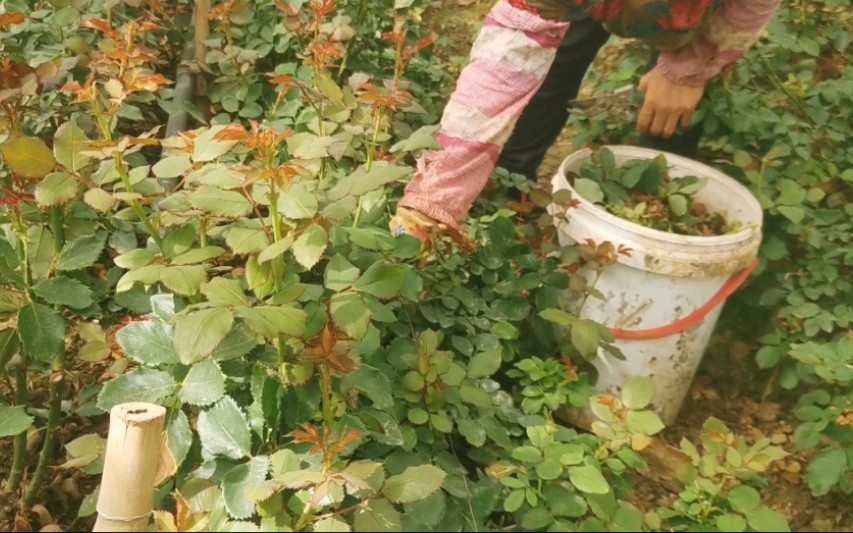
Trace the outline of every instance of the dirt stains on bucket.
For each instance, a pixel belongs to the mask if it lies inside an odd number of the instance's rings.
[[[621,319],[617,322],[616,327],[620,329],[624,329],[639,326],[645,314],[653,304],[653,302],[649,300],[631,310],[624,292],[621,296],[620,313]]]
[[[682,262],[675,257],[663,258],[652,255],[645,255],[643,265],[647,271],[670,276],[694,278],[726,277],[749,266],[751,258],[744,258],[739,255],[727,258],[720,258],[719,262],[714,263],[694,262]]]

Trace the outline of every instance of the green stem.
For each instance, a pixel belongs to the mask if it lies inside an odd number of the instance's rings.
[[[278,210],[279,191],[278,191],[277,186],[273,180],[272,182],[269,196],[270,198],[270,213],[272,220],[274,242],[278,242],[283,238],[281,226],[281,215]]]
[[[135,199],[131,199],[127,201],[145,228],[147,233],[151,236],[161,254],[165,256],[166,254],[162,238],[154,226],[145,214],[140,203]],[[131,194],[135,192],[132,184],[125,164],[120,155],[115,156],[116,169],[127,192]]]
[[[285,338],[284,334],[279,333],[277,336],[277,346],[276,346],[278,362],[280,366],[286,364],[286,353],[284,348],[285,344]]]
[[[18,248],[18,256],[21,267],[21,271],[25,286],[25,290],[29,298],[32,299],[32,293],[31,288],[33,284],[32,275],[29,263],[29,245],[26,227],[18,210],[14,207],[11,211],[12,215],[13,230],[20,244]]]
[[[317,86],[315,81],[315,88],[320,94],[317,104],[316,109],[318,120],[318,134],[321,138],[325,136],[324,116],[325,104],[323,94]],[[327,160],[328,156],[321,157],[321,166],[319,174],[319,181],[321,185],[324,182],[327,168]],[[322,72],[319,68],[315,73],[315,79],[317,74]]]
[[[272,180],[269,196],[270,198],[270,213],[272,221],[274,242],[277,243],[283,239],[281,219],[281,216],[278,210],[279,191],[274,180]],[[277,293],[280,289],[281,276],[280,267],[280,263],[276,258],[272,262],[272,266],[274,281],[274,288]]]
[[[362,197],[360,196],[358,200],[355,217],[354,216],[353,226],[351,227],[355,228],[358,227],[361,219],[363,209],[362,208]]]
[[[272,180],[270,186],[270,213],[272,220],[274,242],[278,242],[283,239],[281,217],[278,208],[279,191],[274,180]],[[282,334],[278,334],[276,344],[277,358],[280,367],[286,363],[285,342],[285,336]],[[277,257],[272,260],[272,270],[275,292],[280,291],[281,285],[282,273],[280,272],[281,264]]]
[[[161,254],[165,255],[165,250],[163,241],[158,232],[151,222],[146,216],[140,204],[137,200],[133,199],[128,202],[141,221],[147,232],[152,238]]]
[[[5,489],[7,493],[13,493],[18,491],[23,480],[25,460],[27,447],[27,432],[25,431],[15,436],[13,457],[11,469]],[[14,371],[16,382],[16,404],[25,406],[27,403],[27,371],[25,363],[22,361]]]
[[[379,134],[383,117],[384,107],[377,108],[376,119],[374,126],[374,130],[370,146],[368,150],[366,164],[365,163],[366,172],[370,172],[374,161]],[[353,224],[354,228],[359,226],[363,211],[362,206],[363,196],[359,197]]]
[[[760,60],[768,77],[775,86],[779,90],[786,96],[788,100],[798,108],[803,118],[815,126],[819,126],[812,118],[810,113],[806,108],[801,99],[796,97],[790,92],[776,72],[764,57],[759,56],[759,60]]]
[[[356,50],[360,49],[353,46],[357,43],[362,44],[357,37],[348,41],[344,55],[338,69],[337,78],[338,83],[340,83],[343,75],[349,62],[350,57],[357,55]],[[357,14],[354,20],[354,24],[360,24],[362,21],[365,14],[365,9],[368,3],[367,1],[363,0],[359,2]]]
[[[380,106],[377,110],[375,123],[374,126],[374,132],[372,138],[370,147],[368,151],[366,165],[366,171],[370,173],[375,156],[378,143],[378,138],[381,128],[382,119],[384,118],[384,107]]]
[[[102,139],[106,141],[112,140],[112,135],[111,130],[109,126],[109,122],[104,122],[104,116],[101,109],[100,104],[96,97],[92,102],[93,115],[95,116],[98,126],[101,131]]]
[[[208,226],[208,221],[207,217],[201,217],[199,224],[199,238],[201,247],[208,247],[208,238],[207,234]]]
[[[324,424],[326,433],[331,435],[334,418],[332,402],[331,379],[331,371],[328,364],[323,364],[322,369],[323,374],[321,383],[322,391],[321,399]]]
[[[294,527],[294,531],[301,531],[305,529],[309,524],[314,513],[314,509],[310,502],[307,502],[302,512]]]
[[[47,478],[49,467],[53,460],[55,443],[61,416],[61,404],[64,385],[65,356],[64,351],[55,357],[52,366],[51,380],[49,385],[50,403],[48,421],[43,445],[34,477],[28,488],[24,502],[30,507],[36,502],[42,486]]]
[[[50,214],[50,223],[54,238],[54,250],[57,255],[61,252],[65,243],[64,220],[64,208],[61,206],[52,207]]]

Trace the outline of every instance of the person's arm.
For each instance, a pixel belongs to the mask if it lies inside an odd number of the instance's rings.
[[[689,44],[674,51],[661,52],[656,67],[641,79],[639,88],[646,95],[638,117],[638,131],[656,136],[671,137],[679,125],[684,128],[690,127],[693,114],[703,95],[706,84],[720,73],[723,68],[741,58],[746,50],[756,41],[780,5],[781,0],[723,0],[723,4],[711,17],[702,33]]]
[[[443,149],[425,153],[418,161],[416,171],[399,205],[403,214],[409,209],[452,228],[457,228],[483,190],[500,154],[524,108],[542,83],[555,57],[557,49],[569,25],[564,21],[569,0],[508,0],[500,0],[491,10],[471,50],[471,60],[462,71],[454,91],[443,113],[439,130],[435,138]],[[398,216],[391,222],[395,233],[405,232],[419,222],[411,217]]]
[[[724,0],[721,6],[712,16],[702,34],[690,44],[677,50],[660,54],[657,67],[668,80],[676,84],[699,88],[705,86],[709,81],[717,76],[724,67],[737,61],[757,40],[781,4],[781,0]]]

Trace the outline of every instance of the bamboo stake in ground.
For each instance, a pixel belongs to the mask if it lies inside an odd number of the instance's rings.
[[[204,42],[209,38],[210,30],[210,22],[208,18],[211,2],[210,0],[195,0],[194,5],[194,58],[200,65],[204,65],[206,61],[206,46]]]
[[[97,507],[98,516],[93,532],[140,532],[147,531],[152,510],[158,462],[164,441],[163,431],[166,411],[163,407],[146,403],[125,403],[112,408],[101,487]]]

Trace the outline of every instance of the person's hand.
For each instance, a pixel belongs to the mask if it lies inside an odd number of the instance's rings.
[[[390,228],[394,236],[409,235],[416,238],[425,244],[428,244],[436,230],[441,228],[443,225],[421,213],[413,210],[402,207],[398,207],[395,215],[390,222]]]
[[[667,138],[673,136],[679,124],[682,128],[687,128],[691,125],[692,115],[704,94],[704,87],[693,87],[674,83],[667,79],[659,69],[655,68],[644,76],[639,82],[639,90],[645,95],[643,105],[638,116],[638,128],[641,133]]]
[[[476,249],[475,243],[457,228],[452,228],[445,224],[430,218],[420,212],[402,207],[398,207],[395,216],[391,219],[389,225],[393,236],[409,235],[421,241],[423,251],[429,250],[436,240],[444,236],[449,236],[459,246],[461,251],[471,252]]]

